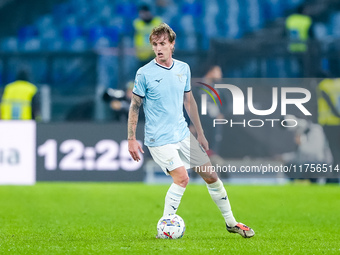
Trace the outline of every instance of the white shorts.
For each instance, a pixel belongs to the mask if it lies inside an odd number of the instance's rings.
[[[190,132],[190,136],[177,143],[173,144],[168,144],[161,146],[152,147],[148,147],[151,154],[154,160],[162,169],[166,175],[169,175],[169,172],[179,167],[183,166],[187,169],[194,167],[201,166],[205,164],[210,161],[209,157],[203,148],[198,142],[194,136]]]

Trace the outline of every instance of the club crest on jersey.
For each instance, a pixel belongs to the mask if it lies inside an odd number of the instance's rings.
[[[187,77],[185,76],[187,75],[181,74],[176,74],[178,77],[180,82],[185,82]]]
[[[142,75],[141,74],[137,74],[134,82],[134,86],[136,86],[138,82],[138,76]]]
[[[173,165],[174,164],[173,159],[172,157],[171,159],[167,160],[169,164],[169,165]]]

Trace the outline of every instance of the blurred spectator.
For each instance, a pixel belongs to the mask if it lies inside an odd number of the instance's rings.
[[[2,98],[1,107],[1,116],[0,116],[2,120],[28,120],[35,119],[39,118],[39,106],[38,98],[37,94],[38,90],[36,86],[28,81],[29,77],[27,70],[23,69],[18,72],[17,76],[17,80],[13,82],[6,85],[4,91]]]
[[[340,167],[340,79],[332,79],[326,78],[320,82],[317,88],[318,104],[318,121],[320,125],[322,125],[330,147],[334,161],[333,165]]]
[[[200,116],[202,124],[205,128],[205,135],[209,143],[210,148],[207,152],[210,158],[213,165],[224,165],[224,159],[219,156],[219,151],[220,145],[223,139],[223,129],[222,125],[218,125],[214,128],[212,128],[212,123],[213,119],[224,119],[224,115],[220,110],[218,105],[217,105],[212,101],[211,97],[207,96],[207,115]],[[222,70],[220,66],[216,65],[211,65],[205,68],[205,74],[202,78],[201,82],[208,85],[214,87],[214,84],[220,82],[223,77]],[[191,123],[189,126],[190,131],[196,136],[196,131]],[[201,93],[199,95],[195,95],[198,103],[201,103]],[[200,92],[207,93],[203,90],[199,90]],[[189,119],[186,115],[187,122],[189,122]],[[193,173],[193,177],[195,177],[195,173]],[[223,178],[227,178],[226,174]]]
[[[223,75],[222,76],[222,71],[221,67],[217,65],[212,65],[214,66],[210,66],[206,72],[205,76],[203,78],[203,82],[205,82],[209,84],[216,83],[214,82],[219,81],[221,80]]]
[[[296,145],[296,151],[282,154],[282,159],[285,163],[286,166],[291,164],[296,165],[298,171],[294,172],[287,173],[288,177],[295,179],[309,179],[314,182],[324,173],[316,172],[312,172],[308,171],[310,164],[324,164],[331,165],[333,160],[331,152],[326,138],[322,128],[319,124],[311,123],[313,122],[303,119],[299,119],[292,115],[286,115],[284,119],[292,119],[298,123],[295,127],[291,127],[287,130],[294,132],[294,136]],[[299,168],[300,164],[302,168],[300,173]]]
[[[144,4],[139,7],[139,18],[135,19],[133,24],[135,32],[134,39],[134,43],[136,51],[136,55],[139,61],[139,68],[147,63],[154,57],[154,53],[150,45],[149,36],[153,28],[153,27],[157,26],[162,23],[162,18],[155,16],[155,18],[152,14],[149,6]]]
[[[213,87],[216,83],[220,82],[223,77],[222,71],[221,67],[217,65],[213,65],[208,68],[203,78],[203,83],[205,83]],[[203,120],[204,116],[201,117],[202,121],[207,122],[205,121],[209,121],[211,126],[211,122],[214,119],[223,119],[225,118],[218,105],[217,105],[213,102],[212,101],[210,97],[207,97],[207,118],[210,120]],[[223,138],[222,136],[223,130],[222,125],[217,125],[211,135],[212,136],[210,142],[211,143],[210,148],[211,148],[210,155],[214,154],[218,155],[219,154],[219,150],[220,144]]]
[[[103,98],[104,101],[109,102],[113,115],[113,120],[116,121],[121,121],[125,123],[127,121],[132,95],[132,91],[134,86],[134,82],[132,81],[128,81],[130,82],[127,82],[125,91],[110,88],[104,93]],[[140,120],[144,120],[144,113],[141,113],[139,117]]]
[[[220,66],[216,65],[212,65],[205,68],[205,74],[202,78],[202,83],[209,85],[213,87],[215,83],[221,81],[222,77],[222,71]],[[224,118],[223,114],[220,111],[219,106],[214,103],[210,97],[207,97],[207,115],[201,117],[203,123],[206,122],[211,122],[211,119],[215,119],[216,118],[220,119]],[[211,143],[215,143],[215,139],[217,135],[215,132],[214,134],[210,134],[214,137],[209,137],[209,134],[207,137],[211,144],[209,148],[212,148],[216,153],[218,149]],[[207,93],[203,91],[202,91],[202,93]]]
[[[288,48],[290,52],[306,52],[308,48],[307,45],[308,39],[310,39],[312,29],[311,28],[312,24],[312,20],[310,16],[307,15],[307,11],[308,9],[301,5],[298,9],[297,12],[292,14],[287,17],[286,22],[286,28],[288,33],[288,37],[290,41],[289,47]]]

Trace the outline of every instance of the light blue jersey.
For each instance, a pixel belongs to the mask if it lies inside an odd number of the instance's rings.
[[[133,93],[143,98],[143,104],[145,115],[145,138],[144,142],[146,146],[160,146],[179,142],[189,135],[189,130],[183,114],[183,101],[185,92],[190,92],[191,88],[191,79],[190,68],[186,63],[173,59],[173,65],[168,68],[159,64],[154,59],[137,71]]]

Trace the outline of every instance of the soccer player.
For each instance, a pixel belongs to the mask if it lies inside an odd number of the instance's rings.
[[[172,176],[173,182],[168,191],[165,198],[164,215],[175,214],[179,205],[189,180],[187,169],[192,167],[206,182],[209,193],[221,212],[225,220],[227,229],[230,233],[237,233],[244,237],[251,237],[255,234],[253,230],[247,226],[236,221],[233,215],[226,191],[216,172],[211,170],[211,163],[205,151],[209,149],[208,143],[204,135],[198,113],[197,105],[191,91],[191,76],[188,64],[171,58],[175,47],[176,34],[167,24],[163,23],[152,30],[149,39],[156,57],[137,71],[128,120],[128,132],[129,152],[135,162],[140,160],[139,152],[144,153],[142,147],[136,140],[136,131],[139,110],[143,102],[146,121],[144,143],[148,148],[154,160],[166,174]],[[183,104],[197,132],[197,141],[190,132],[183,114]]]

